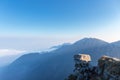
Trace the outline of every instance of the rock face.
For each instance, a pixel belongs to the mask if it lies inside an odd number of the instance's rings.
[[[98,61],[98,66],[92,66],[90,63],[91,60],[90,55],[82,54],[78,54],[74,56],[75,66],[74,73],[69,76],[67,80],[120,80],[120,60],[115,58],[113,58],[106,56],[101,57]]]
[[[75,66],[75,70],[74,71],[76,76],[77,74],[77,80],[82,80],[80,79],[88,80],[91,75],[90,70],[91,72],[91,68],[90,63],[91,59],[89,55],[83,54],[79,54],[74,56]]]
[[[99,74],[104,78],[102,79],[109,80],[120,80],[120,60],[115,58],[113,58],[106,56],[101,57],[98,61],[99,71],[100,71]]]

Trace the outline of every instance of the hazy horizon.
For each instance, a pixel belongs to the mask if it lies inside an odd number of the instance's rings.
[[[13,55],[21,55],[29,53],[37,52],[41,52],[55,50],[53,49],[52,48],[52,47],[61,45],[67,43],[73,44],[74,43],[77,41],[79,40],[74,40],[75,41],[70,40],[69,42],[65,42],[61,40],[62,41],[57,40],[59,41],[57,42],[52,41],[55,43],[52,43],[43,47],[43,46],[39,45],[42,43],[39,41],[38,40],[39,44],[34,44],[34,48],[32,45],[31,47],[31,43],[29,46],[28,48],[28,45],[24,44],[22,44],[22,46],[21,43],[19,40],[16,41],[16,39],[12,40],[15,41],[17,42],[15,42],[14,43],[18,44],[15,46],[20,45],[21,45],[21,46],[19,46],[16,48],[13,44],[12,48],[9,48],[10,47],[12,46],[7,45],[7,46],[8,48],[4,48],[3,47],[3,45],[0,49],[0,57],[3,57]],[[98,38],[89,37],[86,37],[79,39],[80,40],[87,38],[89,38],[98,39],[109,43],[116,42],[116,41],[109,42]],[[27,40],[25,41],[23,41],[29,43],[33,41],[31,41],[29,42],[27,41],[29,40]],[[26,46],[26,49],[21,47],[24,46]],[[0,44],[4,44],[6,43],[1,43],[1,42],[0,40]],[[116,40],[119,41],[120,41],[120,40]],[[6,47],[6,44],[5,46],[4,47]],[[42,44],[44,45],[44,43]],[[19,49],[20,48],[22,49]]]
[[[119,40],[120,40],[120,35],[119,37],[120,31],[120,2],[119,0],[98,0],[100,1],[92,0],[19,0],[21,1],[15,0],[0,0],[0,49],[0,53],[4,53],[7,54],[7,51],[10,50],[14,52],[15,53],[17,52],[45,50],[53,46],[65,43],[74,42],[81,39],[85,37],[89,37],[101,39],[108,42],[113,42]]]

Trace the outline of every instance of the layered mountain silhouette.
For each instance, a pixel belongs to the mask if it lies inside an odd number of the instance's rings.
[[[117,42],[110,43],[112,44],[120,47],[120,41],[115,41]]]
[[[69,74],[73,72],[74,66],[73,55],[80,53],[82,53],[89,54],[91,57],[93,61],[92,60],[91,64],[96,65],[97,65],[97,61],[100,57],[104,55],[120,58],[120,53],[119,55],[120,50],[120,46],[117,42],[111,43],[106,42],[95,38],[85,38],[83,39],[78,41],[72,44],[61,46],[57,48],[59,49],[53,50],[55,51],[40,53],[36,53],[26,54],[22,56],[9,65],[10,66],[5,67],[1,73],[0,78],[0,80],[64,80]]]

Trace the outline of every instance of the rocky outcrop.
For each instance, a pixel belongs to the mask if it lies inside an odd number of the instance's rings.
[[[115,58],[107,57],[109,56],[105,56],[101,57],[98,61],[99,71],[100,76],[101,75],[103,79],[108,80],[120,80],[120,60]]]
[[[70,75],[67,79],[68,80],[120,80],[120,60],[118,59],[106,56],[101,57],[98,61],[98,65],[96,66],[92,66],[90,63],[91,60],[90,55],[82,54],[78,54],[74,56],[75,66],[74,73]]]

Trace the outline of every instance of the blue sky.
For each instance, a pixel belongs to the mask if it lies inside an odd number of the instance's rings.
[[[120,22],[119,24],[120,18],[120,1],[118,0],[0,0],[0,37],[2,45],[0,45],[0,48],[9,49],[32,50],[36,50],[40,49],[41,50],[50,47],[50,46],[60,44],[66,42],[73,42],[80,39],[84,37],[94,37],[102,39],[108,41],[112,42],[110,41],[120,40],[119,33],[120,35]]]

